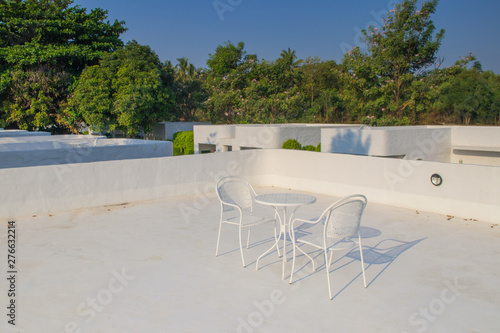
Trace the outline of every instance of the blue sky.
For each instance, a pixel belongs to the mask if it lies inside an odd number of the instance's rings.
[[[206,67],[207,56],[214,52],[217,46],[229,41],[236,43],[243,41],[247,52],[268,60],[276,60],[283,49],[292,48],[301,60],[310,56],[340,62],[344,52],[357,44],[362,46],[357,39],[360,30],[371,24],[379,24],[380,16],[393,7],[396,0],[345,0],[341,1],[271,0],[118,0],[75,0],[74,4],[89,9],[100,7],[109,11],[108,16],[110,20],[125,20],[128,31],[121,36],[124,41],[135,39],[141,44],[150,46],[159,56],[162,61],[170,60],[177,65],[176,58],[187,57],[196,67]],[[444,66],[451,66],[458,57],[474,52],[485,70],[492,70],[500,74],[500,30],[499,26],[500,0],[440,0],[436,12],[432,17],[437,30],[446,29],[445,36],[438,56],[444,59]],[[219,4],[218,11],[213,4]]]

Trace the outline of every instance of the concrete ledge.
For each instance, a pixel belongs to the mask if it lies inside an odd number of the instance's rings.
[[[172,142],[162,141],[152,141],[129,139],[105,139],[105,137],[79,136],[69,136],[69,138],[53,136],[49,137],[43,137],[42,140],[32,140],[36,138],[28,138],[28,140],[6,142],[0,138],[0,169],[47,165],[62,165],[76,163],[86,163],[99,161],[126,160],[141,158],[146,158],[172,156],[173,152]]]
[[[204,196],[213,193],[215,184],[219,178],[229,175],[239,175],[250,179],[255,185],[280,187],[338,196],[362,192],[372,202],[437,213],[494,222],[499,222],[498,205],[500,198],[500,167],[387,159],[371,157],[286,150],[247,150],[213,154],[56,165],[6,169],[0,169],[0,180],[2,184],[0,217],[11,218],[20,216],[162,198],[189,194],[198,196],[202,203]],[[431,184],[430,177],[434,173],[439,173],[443,178],[443,184],[438,187]]]

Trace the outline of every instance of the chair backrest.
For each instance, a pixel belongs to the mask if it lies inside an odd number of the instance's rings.
[[[223,178],[217,183],[216,187],[216,191],[219,198],[222,203],[224,203],[238,206],[242,209],[252,209],[253,205],[253,199],[252,195],[255,196],[255,192],[253,188],[249,182],[242,178],[238,177],[231,176]],[[224,210],[230,210],[225,207]]]
[[[362,215],[367,203],[367,199],[364,195],[352,195],[339,200],[326,209],[325,214],[326,220],[324,229],[325,237],[330,238],[347,238],[355,236],[358,236]]]

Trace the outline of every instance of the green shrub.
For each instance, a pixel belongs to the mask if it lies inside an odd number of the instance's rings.
[[[293,139],[289,139],[283,143],[282,146],[283,149],[290,149],[301,150],[302,148],[302,146],[297,140]]]
[[[312,145],[307,145],[303,147],[303,150],[310,151],[316,151],[316,147]]]
[[[174,133],[173,138],[173,156],[194,154],[194,138],[193,131],[184,131],[180,132]]]
[[[321,143],[319,143],[316,147],[316,151],[319,152],[321,152]]]

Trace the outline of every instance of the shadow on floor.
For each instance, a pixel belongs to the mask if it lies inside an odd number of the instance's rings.
[[[427,238],[424,238],[408,242],[389,238],[378,242],[375,246],[371,247],[363,245],[363,257],[365,265],[365,270],[367,277],[367,288],[375,282],[400,255]],[[321,266],[317,267],[316,271],[312,271],[310,263],[308,259],[302,267],[297,268],[294,274],[294,281],[298,282],[319,272],[324,273],[325,266],[324,261],[324,252],[321,250],[316,250],[308,254],[316,261],[317,260],[322,263]],[[349,252],[335,260],[330,267],[331,273],[338,271],[337,274],[344,268],[350,265],[359,265],[361,258],[357,247],[350,250]],[[361,233],[363,238],[369,238],[376,237],[382,233],[378,229],[364,227]],[[350,281],[341,288],[333,297],[333,299],[339,295],[358,278],[362,278],[361,268],[358,274]],[[374,266],[382,267],[380,270],[371,280],[368,272],[373,271]],[[305,258],[304,254],[296,257],[301,257]],[[295,279],[296,275],[299,279]]]

